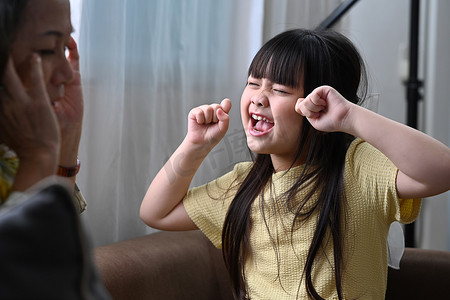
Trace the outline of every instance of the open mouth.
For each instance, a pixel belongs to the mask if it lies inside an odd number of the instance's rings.
[[[270,132],[274,125],[274,122],[266,117],[252,113],[251,116],[251,123],[250,132],[252,135],[259,136],[263,135],[269,132]]]

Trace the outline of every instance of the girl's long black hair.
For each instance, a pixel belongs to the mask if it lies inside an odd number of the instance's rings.
[[[344,205],[343,172],[345,157],[349,145],[354,138],[346,133],[336,132],[324,134],[316,131],[304,117],[303,127],[299,146],[293,164],[303,152],[308,154],[302,174],[285,195],[285,205],[296,213],[291,229],[291,236],[300,223],[309,218],[314,212],[318,213],[317,225],[310,245],[303,272],[307,294],[314,299],[322,299],[313,285],[312,272],[315,259],[322,255],[331,232],[334,257],[335,284],[339,299],[343,299],[342,282],[342,226],[345,213]],[[256,55],[249,68],[248,75],[257,78],[267,78],[273,82],[296,88],[303,86],[305,96],[321,85],[330,85],[350,101],[357,103],[366,94],[367,83],[364,64],[357,50],[349,40],[341,34],[333,31],[316,31],[296,29],[279,34],[265,44]],[[248,249],[250,212],[253,203],[258,197],[262,199],[264,188],[270,182],[273,170],[270,154],[257,154],[252,168],[240,187],[229,208],[224,224],[222,236],[224,259],[232,281],[234,294],[237,299],[248,299],[245,280],[244,264]],[[310,188],[305,198],[299,203],[294,200],[297,193],[308,184]],[[318,194],[318,200],[312,200],[314,194]]]

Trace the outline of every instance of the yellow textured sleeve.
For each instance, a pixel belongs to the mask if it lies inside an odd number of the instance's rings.
[[[421,199],[400,199],[397,194],[396,184],[396,180],[398,169],[389,159],[378,150],[366,142],[360,139],[356,139],[351,145],[347,153],[347,167],[351,170],[348,170],[356,183],[364,200],[371,204],[378,206],[382,204],[385,216],[389,222],[398,221],[402,223],[408,223],[412,222],[417,218],[420,211],[421,203]]]

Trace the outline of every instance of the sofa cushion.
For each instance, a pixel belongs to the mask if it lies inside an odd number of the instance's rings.
[[[233,299],[228,278],[220,249],[216,249],[211,243],[201,232],[197,231],[175,232],[158,232],[145,236],[95,248],[95,259],[105,285],[115,300],[128,299],[138,300],[143,299],[194,299],[198,300],[221,299]]]

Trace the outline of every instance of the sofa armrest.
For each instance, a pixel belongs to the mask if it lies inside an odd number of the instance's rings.
[[[450,252],[444,251],[431,250],[412,248],[406,248],[400,264],[400,270],[397,270],[389,268],[388,277],[388,284],[387,288],[386,299],[446,299],[450,294]]]
[[[106,287],[114,299],[159,299],[233,299],[225,266],[223,262],[221,251],[215,248],[211,243],[199,230],[183,232],[159,232],[145,236],[99,247],[94,250],[94,258],[103,281]]]

